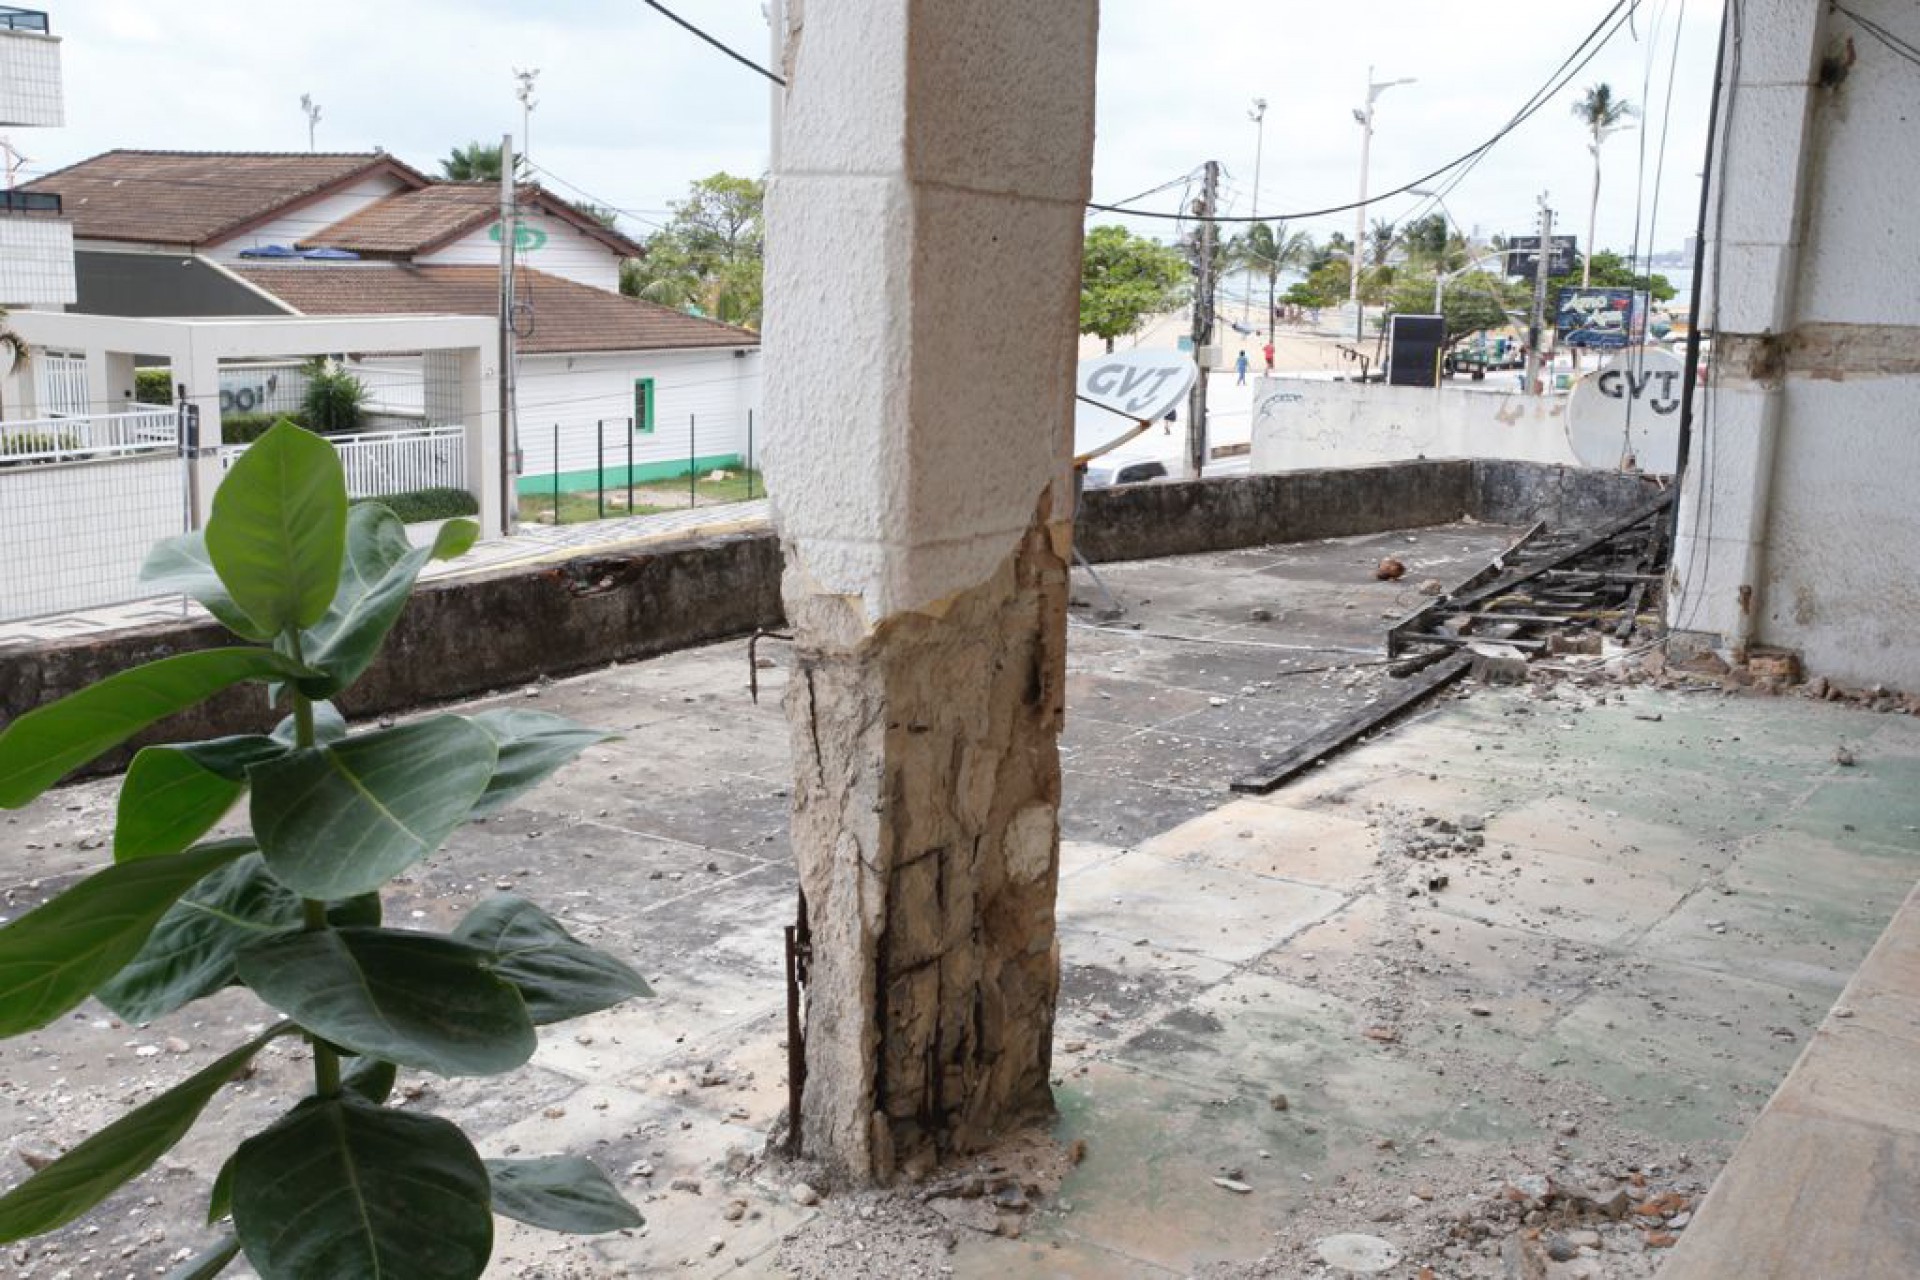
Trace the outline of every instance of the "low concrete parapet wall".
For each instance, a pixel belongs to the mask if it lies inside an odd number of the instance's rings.
[[[1258,473],[1351,467],[1408,460],[1497,458],[1539,463],[1578,465],[1566,433],[1567,396],[1530,397],[1518,390],[1468,389],[1456,386],[1425,388],[1301,378],[1260,379],[1253,397],[1251,468]]]
[[[340,701],[352,718],[390,713],[737,636],[782,623],[779,544],[771,532],[751,532],[605,549],[556,562],[507,568],[424,582],[402,614],[380,659]],[[1652,483],[1635,477],[1522,463],[1437,461],[1124,487],[1085,494],[1076,530],[1080,549],[1092,561],[1143,559],[1441,524],[1469,516],[1492,523],[1593,524],[1642,502]],[[0,650],[0,723],[141,662],[231,642],[224,630],[204,619],[102,632],[41,645]],[[279,718],[256,686],[224,695],[145,734],[136,744],[259,730]],[[124,751],[101,762],[109,769],[125,762]]]

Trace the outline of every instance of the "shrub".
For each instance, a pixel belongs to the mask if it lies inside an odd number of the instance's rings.
[[[323,434],[351,433],[359,429],[368,393],[364,385],[352,374],[333,361],[315,361],[305,368],[309,381],[303,404],[309,428]]]
[[[383,496],[375,499],[358,499],[354,505],[374,501],[388,508],[405,523],[409,524],[478,514],[478,503],[472,494],[463,489],[448,487],[434,487]]]
[[[138,369],[135,373],[135,401],[140,404],[166,406],[174,402],[174,391],[171,378],[171,370],[167,368],[153,369]]]
[[[238,984],[280,1012],[247,1040],[46,1164],[0,1198],[0,1243],[50,1233],[95,1208],[176,1146],[212,1100],[267,1044],[283,1038],[308,1046],[313,1088],[267,1127],[242,1140],[213,1180],[209,1221],[232,1220],[231,1232],[173,1275],[209,1280],[240,1257],[264,1280],[392,1276],[412,1280],[478,1280],[492,1255],[495,1213],[554,1230],[597,1233],[642,1225],[641,1217],[592,1163],[572,1156],[484,1160],[451,1120],[387,1105],[401,1070],[480,1077],[517,1069],[536,1051],[537,1029],[652,993],[630,966],[571,937],[554,917],[512,894],[481,900],[450,934],[382,927],[381,888],[438,849],[461,823],[498,811],[605,735],[543,712],[504,707],[469,717],[441,714],[351,734],[332,702],[372,664],[427,558],[460,555],[478,534],[471,521],[450,522],[429,548],[411,548],[399,520],[378,502],[349,507],[339,455],[314,434],[281,422],[236,461],[215,495],[207,528],[160,544],[142,571],[149,583],[196,597],[240,643],[163,657],[16,718],[0,735],[0,808],[26,805],[67,774],[166,717],[246,684],[290,710],[274,732],[147,747],[135,754],[119,794],[112,863],[0,929],[0,1038],[60,1022],[91,994],[127,1023],[147,1023]],[[204,839],[245,797],[248,835]]]
[[[0,431],[0,465],[12,465],[23,460],[6,455],[51,453],[57,451],[71,451],[80,447],[79,438],[69,432],[58,433],[23,431],[8,432]]]
[[[308,427],[305,414],[279,415],[268,413],[234,413],[223,415],[221,424],[223,443],[228,444],[250,443],[262,436],[278,422],[284,419],[304,428]]]

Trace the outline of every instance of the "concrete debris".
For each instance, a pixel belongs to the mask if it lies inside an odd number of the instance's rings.
[[[1397,1247],[1381,1237],[1355,1233],[1344,1233],[1319,1239],[1315,1245],[1315,1251],[1324,1263],[1338,1271],[1353,1274],[1380,1274],[1396,1266],[1402,1255]]]
[[[1232,1178],[1224,1177],[1214,1177],[1212,1181],[1213,1185],[1237,1194],[1250,1194],[1253,1189],[1249,1184]]]
[[[1386,581],[1394,581],[1403,577],[1407,571],[1405,564],[1397,558],[1387,557],[1380,560],[1374,571],[1374,577],[1379,580]]]

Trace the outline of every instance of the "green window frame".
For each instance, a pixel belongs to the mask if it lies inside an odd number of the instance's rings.
[[[634,378],[633,401],[633,419],[634,429],[637,433],[650,434],[655,431],[655,413],[656,407],[655,378]]]

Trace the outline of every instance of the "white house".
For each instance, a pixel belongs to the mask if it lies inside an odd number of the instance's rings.
[[[304,316],[497,315],[501,227],[497,184],[437,182],[386,154],[199,153],[122,150],[105,153],[37,180],[27,190],[59,196],[73,227],[79,311],[122,316],[299,315]],[[742,463],[758,451],[759,335],[618,294],[620,263],[644,251],[633,241],[536,185],[518,187],[514,232],[520,482],[525,493],[656,478]],[[384,414],[432,419],[417,353],[344,353]],[[294,372],[259,366],[222,374],[233,408],[281,409]]]

